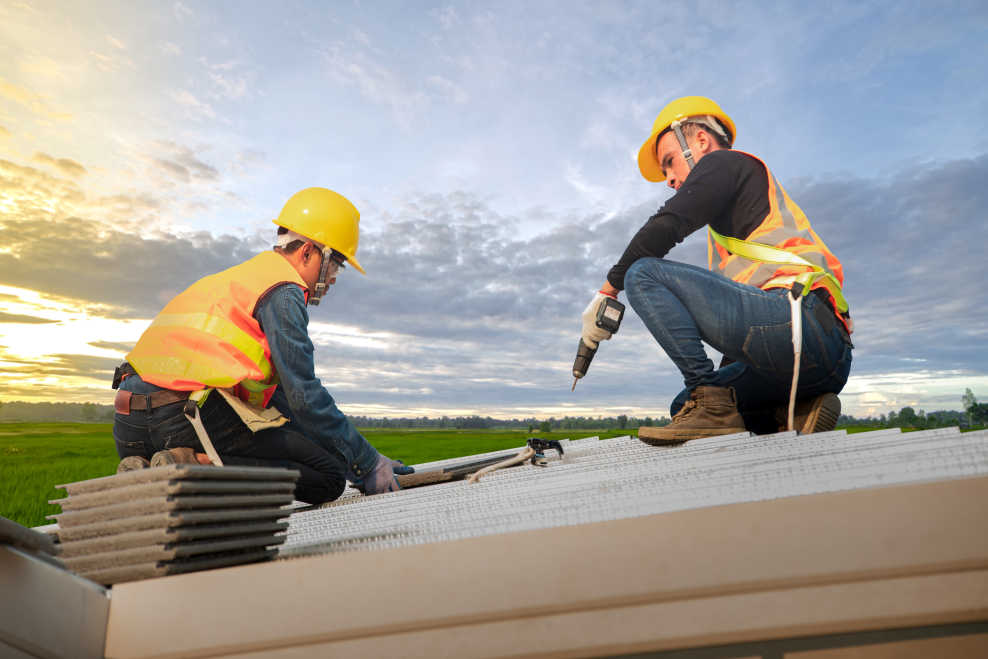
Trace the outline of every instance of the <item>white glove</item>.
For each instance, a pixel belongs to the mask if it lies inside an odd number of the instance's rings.
[[[611,339],[612,333],[602,328],[597,326],[596,322],[598,309],[604,304],[606,298],[611,297],[601,292],[597,292],[582,314],[582,332],[581,337],[584,343],[589,347],[593,349],[597,348],[600,341]]]

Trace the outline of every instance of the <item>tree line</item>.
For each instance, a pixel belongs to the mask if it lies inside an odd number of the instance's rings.
[[[360,428],[500,429],[514,429],[545,432],[575,429],[632,430],[642,426],[662,426],[671,422],[668,417],[602,416],[572,416],[541,418],[536,417],[501,419],[488,416],[430,417],[372,417],[350,414],[351,421]],[[857,417],[842,414],[837,427],[860,426],[880,428],[897,427],[922,429],[955,426],[966,428],[988,425],[988,403],[980,403],[968,387],[961,399],[962,411],[944,410],[929,412],[909,406],[875,417]],[[0,402],[0,422],[113,422],[114,406],[91,403],[47,402],[32,403],[20,401]]]

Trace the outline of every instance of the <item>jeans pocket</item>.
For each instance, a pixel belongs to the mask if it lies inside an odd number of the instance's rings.
[[[155,445],[168,449],[180,447],[196,447],[198,443],[198,438],[192,425],[181,411],[184,404],[176,404],[172,410],[167,410],[171,405],[160,408],[166,414],[154,419],[151,430]]]
[[[150,455],[152,451],[148,428],[144,424],[133,423],[134,419],[130,417],[116,414],[112,431],[117,453],[120,458],[137,455],[146,457]]]
[[[754,326],[749,329],[742,349],[748,365],[759,371],[766,372],[776,377],[784,376],[791,379],[794,360],[794,349],[790,323],[768,326]],[[819,369],[818,350],[807,350],[805,331],[800,356],[800,374]]]
[[[753,326],[749,328],[742,348],[746,363],[753,368],[760,371],[765,371],[777,376],[792,373],[793,355],[791,340],[791,331],[789,322],[775,325]]]

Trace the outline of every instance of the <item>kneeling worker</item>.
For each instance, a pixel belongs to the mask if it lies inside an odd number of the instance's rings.
[[[170,463],[210,463],[202,443],[210,443],[224,464],[287,467],[301,471],[295,497],[312,504],[337,499],[349,478],[367,495],[399,489],[393,473],[407,473],[412,470],[379,454],[342,413],[314,373],[314,347],[309,337],[307,304],[317,304],[346,262],[365,272],[355,258],[359,234],[359,212],[345,197],[325,188],[307,188],[290,197],[275,222],[279,226],[275,248],[221,272],[202,278],[169,302],[143,334],[116,375],[114,385],[119,387],[113,432],[121,464],[118,471]],[[250,412],[275,412],[274,407],[286,417],[254,433],[242,419],[254,422]],[[190,394],[198,403],[199,431],[184,414]]]
[[[692,439],[750,430],[761,434],[792,426],[801,433],[833,429],[841,411],[837,395],[846,383],[851,365],[850,316],[842,292],[843,270],[840,262],[811,227],[807,218],[760,159],[731,148],[736,135],[733,121],[710,99],[693,96],[674,100],[661,111],[637,156],[641,173],[648,181],[665,181],[677,192],[640,228],[584,313],[583,341],[592,348],[611,334],[595,325],[596,312],[606,296],[615,297],[624,288],[631,306],[684,377],[685,389],[673,400],[669,426],[639,428],[639,438],[650,444],[674,444]],[[664,259],[668,251],[689,234],[708,227],[708,270]],[[717,370],[704,351],[704,341],[726,357]]]

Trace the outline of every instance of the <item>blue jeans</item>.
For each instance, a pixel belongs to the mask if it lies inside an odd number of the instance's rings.
[[[627,271],[624,283],[629,302],[649,330],[683,375],[685,388],[673,401],[670,412],[674,416],[697,386],[708,385],[734,388],[740,411],[749,429],[755,432],[774,432],[778,426],[771,418],[776,407],[787,404],[793,371],[790,306],[785,289],[763,290],[727,279],[721,275],[692,265],[650,257],[637,260]],[[802,301],[802,347],[797,398],[813,397],[825,393],[840,393],[850,372],[852,346],[842,326],[825,301],[813,293]],[[704,351],[704,342],[734,362],[717,370]]]
[[[337,450],[335,455],[310,440],[289,425],[252,433],[222,397],[214,393],[207,398],[199,413],[211,440],[225,465],[279,467],[298,470],[301,475],[296,484],[295,498],[308,503],[320,503],[338,498],[345,487],[345,460]],[[184,400],[149,410],[131,410],[129,414],[115,413],[113,434],[118,454],[121,458],[134,455],[150,458],[156,451],[180,447],[190,447],[201,453],[203,449],[191,424],[183,414]],[[162,389],[133,374],[121,383],[120,389],[146,395]]]

